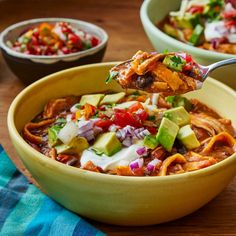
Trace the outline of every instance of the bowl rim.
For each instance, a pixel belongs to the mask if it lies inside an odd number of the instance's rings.
[[[151,2],[156,1],[154,0],[144,0],[143,4],[141,5],[140,12],[140,17],[143,24],[144,28],[149,28],[152,32],[157,38],[161,38],[167,43],[175,46],[177,43],[179,48],[184,51],[190,51],[191,54],[194,54],[200,57],[209,58],[207,59],[216,60],[216,59],[221,60],[228,59],[236,56],[235,54],[222,53],[208,50],[195,47],[188,44],[180,41],[174,38],[173,38],[162,31],[157,27],[155,25],[151,20],[148,14],[148,9]]]
[[[6,28],[1,32],[0,37],[0,48],[1,48],[6,51],[9,55],[20,58],[24,59],[47,60],[57,60],[64,59],[77,56],[82,57],[84,56],[93,54],[105,47],[108,41],[109,37],[105,30],[102,28],[92,23],[80,20],[69,18],[53,17],[49,17],[47,18],[37,18],[21,21],[11,25]],[[4,38],[10,31],[14,30],[19,27],[24,26],[26,27],[29,24],[33,23],[52,22],[56,22],[54,21],[58,22],[62,21],[77,24],[78,26],[82,25],[91,28],[93,32],[98,32],[100,33],[102,37],[100,38],[101,42],[96,46],[86,50],[73,53],[71,53],[63,55],[52,55],[48,56],[44,55],[36,55],[26,54],[18,52],[15,51],[6,45],[6,42],[4,42]]]
[[[99,63],[91,64],[75,67],[57,72],[47,76],[35,82],[24,89],[17,95],[11,104],[8,112],[7,119],[8,130],[12,141],[17,142],[17,144],[21,146],[21,150],[22,149],[30,155],[30,157],[40,162],[48,168],[55,168],[59,171],[70,176],[75,176],[80,177],[87,178],[98,181],[98,179],[102,181],[110,182],[114,183],[114,181],[120,182],[120,180],[133,183],[139,183],[141,182],[145,184],[149,183],[153,183],[155,181],[183,181],[187,179],[194,179],[197,177],[202,177],[215,174],[218,171],[230,165],[234,165],[236,161],[236,153],[232,155],[224,160],[206,168],[191,172],[187,172],[180,174],[165,176],[146,176],[142,177],[126,176],[119,176],[93,172],[70,166],[64,164],[51,159],[47,157],[41,153],[37,151],[26,142],[17,130],[14,122],[15,112],[22,99],[34,88],[44,84],[48,81],[53,81],[60,80],[62,77],[67,78],[66,76],[57,76],[60,75],[66,75],[68,71],[77,73],[76,72],[80,70],[86,69],[90,69],[95,70],[100,67],[111,67],[120,62],[105,62]],[[221,88],[236,98],[236,92],[224,84],[212,78],[208,77],[209,83]]]

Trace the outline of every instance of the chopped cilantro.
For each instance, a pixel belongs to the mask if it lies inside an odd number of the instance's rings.
[[[155,116],[154,115],[152,116],[148,116],[148,120],[150,121],[154,121],[155,120]]]
[[[109,74],[108,78],[106,80],[106,84],[110,83],[112,79],[113,79],[120,73],[117,71],[111,71]]]
[[[170,51],[166,48],[164,51],[164,54],[168,54],[169,52]]]
[[[183,63],[181,58],[178,56],[174,56],[170,58],[172,62],[176,63],[178,66],[178,64],[182,64]]]
[[[74,106],[78,109],[81,109],[83,106],[79,104],[77,104]]]

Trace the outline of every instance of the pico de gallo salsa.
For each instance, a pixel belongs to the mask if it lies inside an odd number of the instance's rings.
[[[234,0],[182,0],[180,8],[178,11],[173,11],[168,14],[165,19],[158,24],[158,27],[163,31],[169,35],[179,40],[194,46],[205,49],[225,53],[236,54],[236,1]]]
[[[45,22],[33,27],[28,29],[21,33],[19,37],[13,42],[8,41],[7,43],[9,47],[18,52],[26,54],[35,55],[44,55],[48,56],[59,55],[63,55],[83,51],[89,49],[98,45],[100,41],[97,37],[89,33],[77,28],[73,27],[70,23],[64,22],[60,22],[53,24],[47,23]]]

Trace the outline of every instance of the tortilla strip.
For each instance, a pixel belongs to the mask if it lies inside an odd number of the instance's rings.
[[[55,120],[54,118],[50,119],[49,119],[41,121],[37,123],[35,123],[31,122],[26,124],[23,129],[23,134],[24,138],[31,142],[32,143],[39,144],[43,142],[43,137],[32,134],[30,131],[34,129],[37,129],[44,126],[52,124]]]
[[[230,146],[230,147],[234,149],[235,152],[236,148],[236,141],[229,133],[225,132],[222,132],[218,134],[213,137],[212,138],[210,141],[202,151],[201,153],[205,155],[210,153],[214,148],[214,146],[215,146],[217,142],[223,142]]]
[[[177,72],[174,72],[167,68],[163,63],[159,62],[157,62],[155,68],[152,72],[155,74],[159,82],[159,80],[166,82],[170,88],[174,91],[178,90],[183,83],[183,82],[180,78]]]
[[[175,154],[171,156],[170,156],[164,160],[162,165],[160,169],[160,171],[158,175],[161,176],[166,176],[167,174],[168,167],[174,162],[176,162],[182,164],[186,163],[186,160],[184,156],[178,153]]]

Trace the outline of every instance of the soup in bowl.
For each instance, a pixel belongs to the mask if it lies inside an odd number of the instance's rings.
[[[189,116],[196,114],[197,104],[207,116],[212,116],[211,111],[216,115],[215,119],[221,122],[222,117],[232,120],[232,125],[235,119],[236,113],[232,108],[235,98],[235,92],[219,82],[209,78],[201,90],[186,94],[185,99],[176,98],[167,100],[160,96],[123,90],[115,81],[105,85],[105,78],[114,63],[103,63],[74,68],[56,73],[46,77],[28,87],[17,96],[10,108],[8,116],[8,122],[9,132],[15,148],[20,158],[35,179],[49,196],[67,208],[83,216],[106,223],[121,225],[150,225],[170,221],[186,215],[198,209],[212,199],[223,190],[234,176],[236,171],[236,155],[231,153],[221,158],[209,159],[210,155],[202,153],[203,149],[209,146],[209,137],[197,136],[194,131],[194,126],[189,120]],[[186,169],[190,162],[186,154],[194,151],[211,164],[195,170]],[[84,161],[77,155],[81,150],[74,152],[70,141],[79,137],[84,152],[89,152],[89,155],[84,155]],[[94,161],[90,158],[114,159],[115,155],[120,162],[113,168],[104,168],[103,164]],[[180,130],[184,128],[189,132],[195,141],[195,147],[190,147],[187,140],[182,138]],[[187,118],[181,124],[171,118],[171,112],[176,111],[185,114]],[[148,113],[147,107],[151,106],[156,107],[152,103],[156,104],[162,112],[160,118]],[[32,129],[32,121],[36,124],[52,119],[45,127],[48,128],[38,130]],[[97,126],[97,134],[81,130],[82,124],[93,123],[92,132]],[[134,150],[127,157],[136,156],[131,159],[119,159],[119,152],[124,152],[130,148]],[[52,105],[58,99],[65,100],[68,107],[64,110]],[[165,154],[162,160],[150,154],[159,148]],[[161,127],[172,127],[166,143]],[[69,137],[67,132],[70,125],[75,127],[76,137]],[[225,130],[214,135],[215,137],[231,135],[229,130]],[[41,137],[43,141],[41,145],[33,142],[32,136]],[[189,106],[179,106],[174,104],[178,99],[186,102]],[[160,124],[158,129],[152,125],[153,119],[159,119]],[[216,145],[221,150],[226,146],[234,146],[224,142]],[[175,155],[175,160],[171,166],[168,158]],[[60,149],[67,146],[70,151],[66,153]],[[113,122],[105,127],[104,121]],[[128,124],[130,128],[129,132],[124,132]],[[207,140],[202,150],[200,144]],[[113,115],[118,111],[120,118]],[[187,131],[182,131],[183,137]],[[112,147],[106,145],[112,142]],[[125,113],[127,118],[122,120]],[[49,133],[51,128],[51,135],[49,140]],[[232,130],[231,124],[228,128]]]

